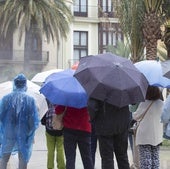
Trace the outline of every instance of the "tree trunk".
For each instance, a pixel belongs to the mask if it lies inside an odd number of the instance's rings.
[[[152,39],[148,42],[146,42],[146,59],[149,60],[156,60],[157,58],[157,39]]]
[[[159,18],[155,12],[152,12],[145,14],[144,21],[143,25],[144,25],[143,29],[143,33],[145,41],[146,49],[146,59],[151,60],[156,60],[157,58],[157,40],[160,39],[161,39],[161,35],[160,22]]]

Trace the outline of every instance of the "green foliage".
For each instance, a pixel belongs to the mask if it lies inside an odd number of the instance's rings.
[[[117,46],[115,46],[109,45],[106,50],[107,52],[111,52],[112,53],[126,58],[130,58],[130,49],[128,45],[129,44],[124,44],[124,43],[120,41],[120,42],[117,43]]]
[[[164,139],[162,143],[162,146],[170,147],[170,140]]]
[[[142,30],[142,26],[144,14],[145,13],[143,1],[135,0],[122,0],[116,3],[118,4],[118,5],[116,9],[117,11],[117,15],[118,15],[121,27],[122,30],[126,38],[127,42],[129,45],[131,53],[131,58],[133,62],[135,62],[139,60],[143,55],[144,48],[144,44]],[[115,0],[113,1],[118,1],[116,0]]]
[[[144,0],[145,8],[147,13],[153,12],[157,13],[161,12],[161,8],[160,8],[164,0]]]
[[[165,24],[166,27],[170,27],[170,1],[168,0],[164,0],[164,2],[162,6],[163,16],[163,17]]]

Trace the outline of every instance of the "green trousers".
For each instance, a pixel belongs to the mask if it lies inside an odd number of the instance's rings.
[[[57,165],[57,169],[66,169],[65,164],[64,150],[63,143],[63,136],[53,136],[49,134],[46,131],[46,139],[48,155],[47,158],[47,168],[50,169],[54,169],[54,159],[56,158]]]

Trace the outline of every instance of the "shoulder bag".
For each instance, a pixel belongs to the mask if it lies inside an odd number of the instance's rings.
[[[129,130],[132,134],[136,135],[137,129],[138,128],[140,123],[144,117],[151,106],[153,102],[153,100],[142,115],[141,113],[141,116],[138,118],[141,120],[136,120],[132,119],[133,122],[132,127],[131,126]]]
[[[65,107],[64,111],[60,114],[54,114],[52,119],[52,123],[53,129],[58,130],[62,130],[63,128],[63,118],[67,110],[67,107]]]

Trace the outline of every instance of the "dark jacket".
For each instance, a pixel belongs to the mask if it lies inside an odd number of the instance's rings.
[[[113,105],[94,99],[89,99],[88,104],[88,110],[90,115],[91,121],[95,123],[96,136],[97,135],[110,135],[119,134],[123,132],[128,129],[130,118],[130,114],[128,106],[127,106],[120,108],[117,107]]]

